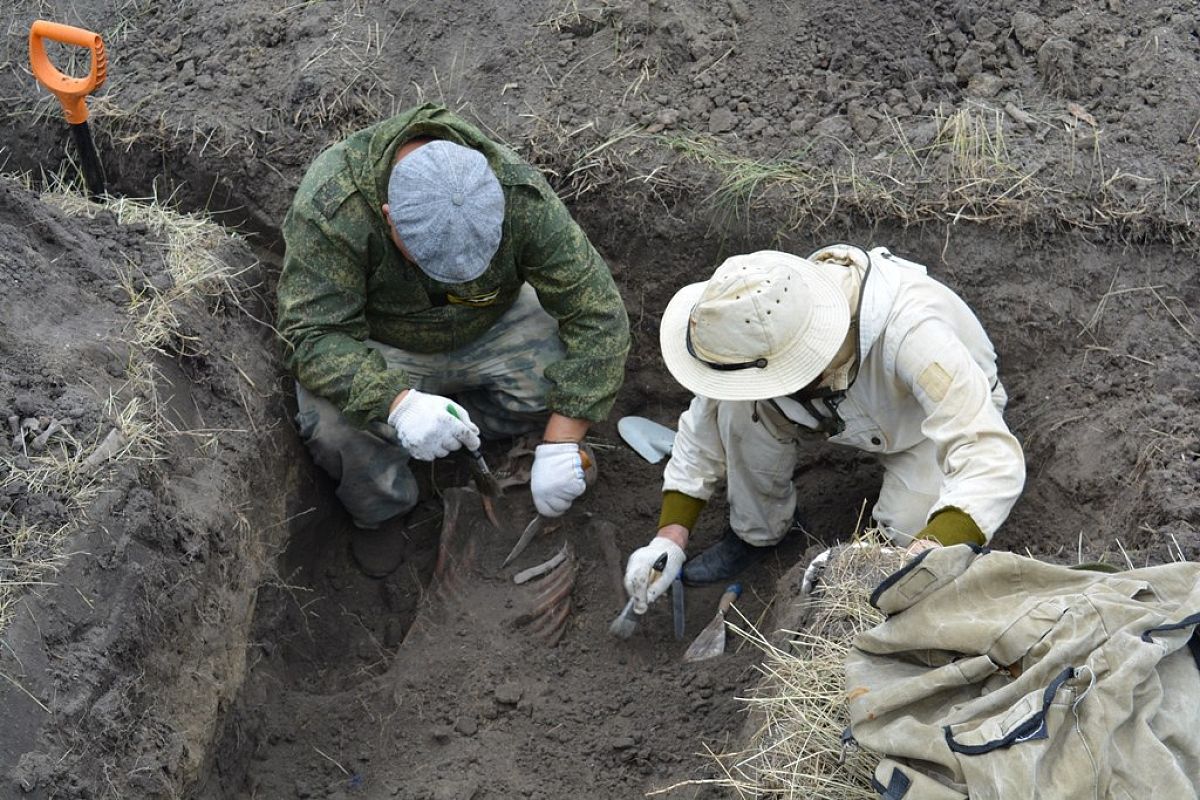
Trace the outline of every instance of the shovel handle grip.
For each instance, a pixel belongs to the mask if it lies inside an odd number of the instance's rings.
[[[40,84],[57,96],[68,122],[73,125],[87,122],[89,113],[84,99],[105,82],[107,75],[107,58],[102,38],[96,33],[80,28],[44,20],[37,20],[32,25],[29,38],[30,62],[33,73]],[[91,57],[88,75],[82,78],[69,76],[58,70],[51,61],[46,51],[46,39],[64,44],[90,49]]]

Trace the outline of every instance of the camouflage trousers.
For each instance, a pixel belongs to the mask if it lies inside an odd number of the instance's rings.
[[[413,353],[370,340],[365,343],[382,354],[389,367],[407,370],[414,389],[451,397],[467,410],[485,439],[525,434],[543,425],[548,417],[545,401],[552,384],[544,377],[545,367],[561,359],[566,351],[558,335],[557,322],[540,307],[534,290],[526,284],[512,307],[479,339],[453,352],[431,354]],[[297,384],[298,429],[315,462],[338,483],[336,494],[359,528],[372,529],[411,510],[418,500],[418,486],[408,464],[409,454],[398,442],[393,427],[376,422],[367,431],[352,426],[334,405]]]

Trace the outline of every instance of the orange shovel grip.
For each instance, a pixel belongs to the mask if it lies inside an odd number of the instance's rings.
[[[84,99],[104,83],[107,72],[107,57],[102,39],[98,34],[84,29],[39,19],[31,27],[29,41],[31,68],[38,82],[58,97],[68,122],[74,125],[86,122],[89,113]],[[92,52],[89,74],[82,78],[71,77],[60,72],[50,60],[45,47],[45,39],[65,44],[87,48]]]

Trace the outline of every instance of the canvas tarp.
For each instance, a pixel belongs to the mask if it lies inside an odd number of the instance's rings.
[[[1200,563],[1182,562],[1109,574],[1052,565],[1014,554],[960,545],[926,551],[885,580],[873,594],[872,603],[887,615],[884,622],[856,637],[845,667],[852,725],[847,733],[861,745],[884,756],[875,772],[876,787],[887,800],[1074,798],[1129,800],[1200,798]]]

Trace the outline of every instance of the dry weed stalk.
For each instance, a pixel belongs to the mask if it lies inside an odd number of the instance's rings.
[[[882,621],[883,615],[869,604],[870,594],[883,578],[903,565],[903,552],[887,545],[878,531],[867,530],[848,546],[839,547],[827,562],[816,592],[811,596],[805,629],[768,636],[745,618],[728,622],[730,629],[763,651],[762,678],[752,695],[743,699],[750,709],[756,730],[743,750],[713,755],[722,777],[707,781],[689,781],[660,791],[665,792],[687,785],[707,783],[727,788],[741,798],[784,798],[788,800],[872,800],[879,795],[871,788],[870,777],[878,756],[854,748],[843,748],[841,735],[849,723],[844,690],[843,663],[854,636]]]

